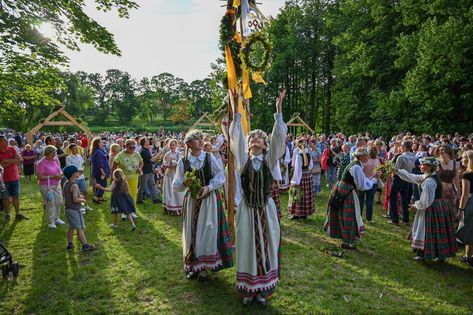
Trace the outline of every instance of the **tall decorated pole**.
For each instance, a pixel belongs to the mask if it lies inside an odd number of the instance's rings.
[[[237,92],[241,95],[238,107],[242,117],[242,125],[245,135],[248,134],[250,127],[250,120],[249,101],[252,96],[250,85],[250,75],[254,82],[261,83],[265,83],[263,79],[263,75],[269,64],[271,46],[264,31],[264,26],[268,21],[257,7],[255,0],[227,0],[226,11],[221,21],[220,30],[220,47],[225,58],[227,76],[228,90]],[[235,240],[234,223],[234,214],[235,202],[234,198],[235,186],[235,180],[234,159],[230,149],[230,140],[227,129],[226,135],[228,144],[227,149],[228,156],[227,197],[228,219],[232,240]],[[231,94],[227,106],[228,124],[222,128],[228,128],[233,120],[233,110],[230,102]]]

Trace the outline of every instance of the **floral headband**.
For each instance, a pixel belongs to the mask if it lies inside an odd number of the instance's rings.
[[[200,131],[196,129],[192,130],[190,130],[186,135],[184,141],[186,144],[193,140],[202,140],[204,136],[204,134]]]
[[[439,166],[439,160],[433,157],[425,157],[420,159],[420,163],[424,165]]]
[[[258,129],[251,131],[247,136],[247,141],[248,145],[249,143],[252,138],[259,137],[263,138],[265,145],[268,146],[269,144],[269,138],[265,132],[259,129]]]

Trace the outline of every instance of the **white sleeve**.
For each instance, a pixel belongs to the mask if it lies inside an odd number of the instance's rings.
[[[354,179],[355,185],[357,190],[360,191],[366,191],[371,189],[373,185],[373,181],[367,177],[365,175],[363,170],[360,166],[355,164],[349,170],[350,173]]]
[[[435,191],[437,187],[437,184],[435,180],[431,178],[427,178],[424,183],[422,189],[421,196],[420,194],[420,199],[414,203],[414,207],[417,209],[425,209],[431,206],[435,198]]]
[[[275,120],[272,131],[271,136],[269,151],[266,156],[266,160],[270,169],[274,169],[277,165],[279,160],[285,153],[285,142],[287,134],[287,127],[282,118],[282,114],[277,112],[274,116]]]
[[[290,183],[292,185],[299,185],[302,178],[302,159],[300,155],[297,155],[293,157],[293,176]]]
[[[410,173],[407,171],[403,169],[399,169],[397,173],[397,174],[402,180],[415,184],[420,184],[425,180],[426,176],[425,174],[421,175],[418,175]]]
[[[210,192],[214,191],[214,190],[218,189],[224,185],[226,179],[225,177],[224,170],[221,163],[219,162],[213,154],[210,154],[211,164],[212,176],[213,176],[209,183],[208,187]]]
[[[188,188],[183,185],[184,179],[184,168],[183,159],[182,157],[178,163],[177,169],[173,179],[173,190],[177,192],[182,192],[186,190]]]
[[[72,165],[73,164],[71,160],[71,155],[70,155],[66,157],[66,165]]]
[[[290,152],[288,147],[285,144],[285,153],[284,162],[287,164],[289,164],[291,160]]]
[[[248,157],[247,151],[248,151],[246,142],[241,123],[241,115],[242,114],[238,113],[234,115],[234,119],[230,126],[229,130],[230,142],[230,149],[234,157],[234,161],[235,169],[241,174],[247,161]]]
[[[219,150],[222,145],[223,145],[224,141],[224,137],[222,135],[218,135],[216,139],[217,143],[213,145],[213,149],[215,150]]]

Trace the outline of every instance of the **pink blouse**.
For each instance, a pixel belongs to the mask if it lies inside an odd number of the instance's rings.
[[[62,169],[61,171],[59,160],[55,159],[51,161],[44,158],[38,162],[38,163],[36,167],[36,173],[40,176],[51,176],[55,175],[62,174]],[[50,178],[50,186],[54,186],[60,183],[60,179],[56,179]],[[41,179],[38,183],[42,186],[47,186],[48,184],[48,180],[46,179]]]

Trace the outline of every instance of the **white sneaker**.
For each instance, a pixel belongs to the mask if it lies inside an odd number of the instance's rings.
[[[111,228],[115,229],[119,227],[119,225],[113,223],[109,225]]]
[[[257,302],[263,305],[266,305],[267,303],[266,299],[264,298],[260,295],[259,294],[256,298]]]
[[[138,218],[138,217],[133,211],[131,214],[133,218]]]
[[[55,228],[53,229],[57,228],[56,224],[52,223],[47,225],[49,226],[47,227],[51,228]]]
[[[56,219],[55,222],[57,225],[63,225],[66,223],[60,219]]]
[[[89,207],[91,206],[86,205],[85,208],[87,211],[93,211],[93,208]]]
[[[122,219],[124,219],[124,221],[127,217],[127,215],[123,213],[122,214]]]
[[[244,297],[242,301],[243,304],[246,305],[247,305],[253,301],[253,297]]]

